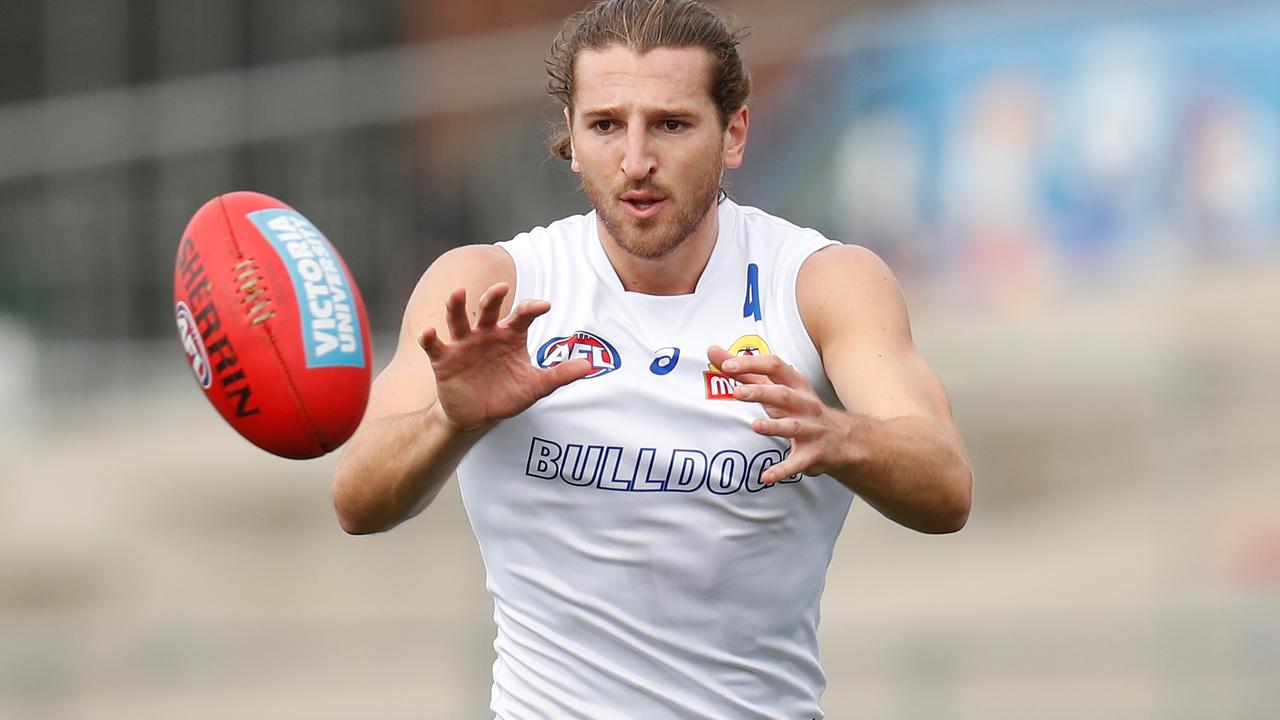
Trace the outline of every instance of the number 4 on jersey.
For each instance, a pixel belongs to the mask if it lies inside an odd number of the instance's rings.
[[[760,297],[758,283],[758,266],[754,263],[750,263],[747,267],[747,282],[746,293],[743,312],[743,318],[752,317],[757,321],[762,320],[762,312],[760,302]]]

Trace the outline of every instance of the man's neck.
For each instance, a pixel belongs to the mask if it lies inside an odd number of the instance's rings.
[[[638,257],[624,250],[609,234],[602,221],[597,218],[600,240],[606,254],[626,291],[652,295],[681,295],[693,293],[714,249],[718,235],[718,203],[711,206],[703,219],[690,235],[671,252],[661,258],[649,259]]]

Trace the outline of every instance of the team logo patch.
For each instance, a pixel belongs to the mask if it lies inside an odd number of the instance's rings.
[[[184,301],[178,301],[175,308],[177,326],[183,348],[193,372],[202,388],[207,389],[211,386],[212,378],[212,371],[207,351],[199,335],[196,322],[190,309]]]
[[[736,380],[724,374],[713,364],[709,364],[707,370],[703,372],[707,399],[718,400],[734,400],[734,390],[740,383]],[[738,338],[727,350],[731,355],[742,356],[766,355],[772,354],[767,343],[762,337],[755,335],[745,335]]]
[[[539,348],[536,358],[537,366],[548,369],[568,360],[575,359],[584,359],[590,361],[593,371],[586,378],[593,378],[613,371],[621,367],[621,359],[615,348],[606,340],[592,333],[584,331],[577,331],[570,335],[550,339]]]

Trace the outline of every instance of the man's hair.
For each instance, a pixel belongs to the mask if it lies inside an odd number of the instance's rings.
[[[722,127],[727,127],[731,115],[745,105],[751,90],[751,78],[739,55],[738,46],[746,31],[730,28],[724,19],[697,0],[603,0],[569,18],[555,39],[546,62],[549,78],[547,91],[573,113],[575,62],[581,50],[598,50],[618,45],[640,54],[659,48],[704,48],[712,57],[709,93],[719,112]],[[552,154],[566,160],[572,157],[568,129],[557,131],[550,144]]]

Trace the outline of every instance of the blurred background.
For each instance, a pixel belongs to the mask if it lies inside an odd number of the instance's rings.
[[[754,29],[743,49],[757,81],[747,165],[730,180],[733,197],[881,253],[903,280],[918,343],[947,386],[977,473],[970,525],[957,536],[917,536],[855,503],[831,568],[821,628],[830,718],[1280,718],[1280,62],[1280,2],[880,2],[739,0],[721,5]],[[563,162],[549,159],[544,140],[559,111],[545,95],[542,59],[561,20],[582,1],[238,0],[0,0],[0,658],[0,718],[486,718],[494,630],[481,561],[453,485],[424,515],[385,536],[349,538],[338,529],[327,494],[334,457],[301,463],[272,458],[237,437],[199,395],[175,335],[171,279],[176,244],[188,217],[208,198],[241,187],[276,195],[308,215],[344,254],[368,303],[378,369],[386,364],[406,297],[426,265],[453,245],[494,242],[588,206]]]

